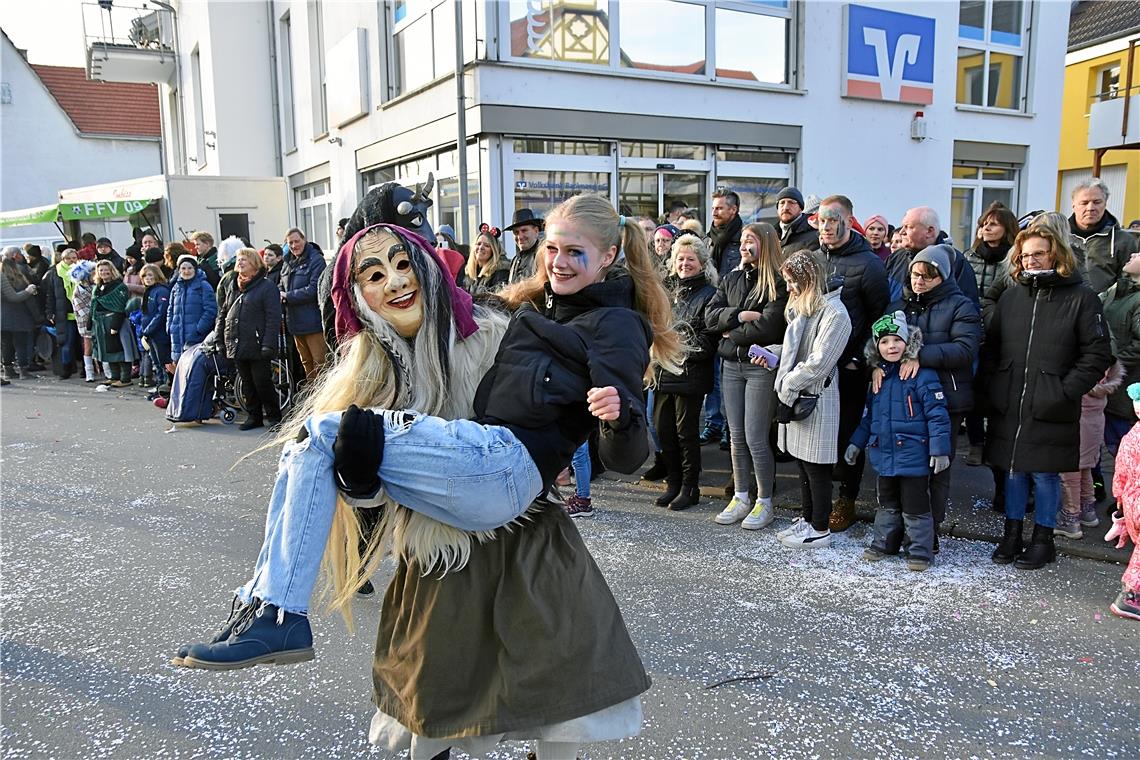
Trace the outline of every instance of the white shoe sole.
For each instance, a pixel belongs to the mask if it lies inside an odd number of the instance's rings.
[[[1073,540],[1078,540],[1084,537],[1083,531],[1077,530],[1070,531],[1066,530],[1062,530],[1055,527],[1053,532],[1055,536],[1067,538]]]
[[[738,516],[732,513],[727,514],[723,511],[714,517],[714,522],[721,525],[731,525],[743,520],[748,516],[748,511]]]
[[[750,522],[750,518],[746,517],[741,524],[742,529],[749,530],[759,530],[764,528],[773,523],[775,519],[774,515],[770,511],[768,514],[768,519],[762,521],[758,520]]]
[[[805,549],[824,548],[830,546],[830,535],[815,539],[814,541],[808,542],[801,538],[797,538],[793,540],[789,537],[780,538],[780,542],[785,546],[795,549]]]

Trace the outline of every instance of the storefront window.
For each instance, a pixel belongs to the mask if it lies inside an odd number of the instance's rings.
[[[636,142],[621,142],[620,147],[620,156],[627,157],[675,159],[704,160],[706,155],[706,146],[700,145]]]
[[[665,1],[661,2],[622,2],[618,4],[619,10],[621,44],[619,62],[620,67],[694,75],[705,73],[705,9],[704,5],[682,2]]]
[[[745,224],[761,221],[771,222],[776,219],[776,196],[788,183],[788,178],[767,178],[749,177],[745,178],[727,177],[718,177],[718,184],[737,193],[740,198],[739,215]]]
[[[438,181],[438,200],[436,204],[437,226],[448,224],[454,228],[457,236],[462,236],[462,224],[460,218],[460,184],[456,177]],[[468,202],[467,213],[468,237],[474,237],[482,220],[480,218],[480,182],[469,174],[467,185]],[[461,244],[469,244],[471,240],[456,240]]]
[[[1026,5],[1020,0],[961,0],[959,7],[959,33],[957,99],[958,104],[1005,109],[1023,109],[1025,83],[1024,60],[1027,50],[1028,27]]]
[[[610,143],[597,142],[553,140],[533,139],[514,139],[513,144],[513,149],[515,153],[593,156],[610,156]]]
[[[684,174],[664,173],[663,178],[662,198],[663,204],[661,216],[666,216],[670,208],[677,203],[684,203],[687,208],[696,208],[701,216],[701,221],[706,227],[709,220],[705,217],[709,207],[706,190],[707,180],[705,174]]]
[[[391,39],[387,99],[415,90],[455,70],[456,37],[455,32],[455,11],[453,0],[395,0],[391,5],[391,17],[388,23],[391,30]],[[464,61],[474,61],[479,18],[474,0],[463,0],[464,32]]]
[[[605,172],[573,171],[548,171],[527,169],[514,171],[514,201],[515,209],[530,208],[544,216],[560,202],[572,196],[587,193],[597,193],[609,198],[610,192],[610,175]]]

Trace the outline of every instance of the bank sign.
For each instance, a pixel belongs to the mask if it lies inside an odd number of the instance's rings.
[[[923,105],[933,103],[936,19],[857,5],[845,5],[844,10],[844,30],[842,96]]]

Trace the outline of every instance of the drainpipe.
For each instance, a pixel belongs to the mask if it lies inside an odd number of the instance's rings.
[[[281,119],[278,95],[278,76],[277,69],[278,65],[276,45],[274,5],[273,0],[266,0],[267,25],[270,59],[271,93],[273,120],[274,150],[275,172],[277,177],[283,176],[283,162],[280,125]]]
[[[468,193],[466,147],[465,93],[462,11],[462,2],[454,2],[456,38],[456,53],[455,76],[457,99],[457,160],[460,211],[459,218],[461,240],[470,244],[468,217]]]

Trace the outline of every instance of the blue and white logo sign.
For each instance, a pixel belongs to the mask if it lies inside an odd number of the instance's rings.
[[[857,5],[846,5],[844,9],[845,32],[844,39],[842,92],[843,96],[926,105],[933,102],[936,19]]]

